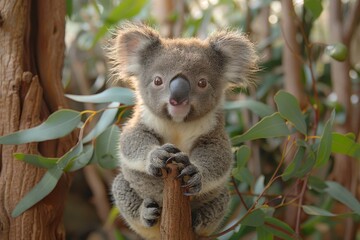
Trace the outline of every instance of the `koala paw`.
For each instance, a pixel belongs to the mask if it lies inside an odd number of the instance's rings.
[[[148,199],[144,199],[140,209],[140,219],[142,223],[145,227],[151,227],[155,225],[157,223],[161,213],[161,210],[158,204],[154,200],[147,198]]]
[[[200,192],[202,187],[201,175],[200,174],[197,168],[197,167],[192,164],[189,164],[182,169],[178,177],[183,179],[184,185],[181,186],[185,188],[186,188],[186,192],[184,194],[188,196],[194,195]]]
[[[157,148],[150,153],[150,159],[148,167],[147,165],[147,170],[149,174],[157,177],[161,177],[162,173],[161,169],[165,168],[167,161],[175,154],[180,152],[180,150],[176,148],[173,144],[164,144],[164,145]]]

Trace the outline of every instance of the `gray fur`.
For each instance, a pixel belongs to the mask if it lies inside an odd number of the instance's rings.
[[[233,162],[230,142],[224,128],[224,120],[221,108],[225,90],[229,83],[244,84],[251,82],[248,78],[256,67],[256,56],[252,45],[241,33],[225,31],[219,32],[202,41],[195,39],[163,39],[155,30],[140,24],[127,24],[118,31],[110,53],[110,58],[114,65],[113,71],[122,78],[132,78],[137,94],[137,102],[133,116],[124,127],[120,139],[120,157],[121,173],[114,181],[112,190],[115,201],[125,219],[136,232],[148,239],[159,239],[159,218],[162,206],[162,197],[163,181],[161,177],[161,170],[169,159],[179,163],[181,176],[187,188],[186,195],[192,195],[191,204],[194,230],[201,235],[207,235],[218,229],[227,209],[229,198],[226,186]],[[169,81],[179,75],[187,79],[190,85],[188,102],[181,107],[169,106]],[[154,77],[160,77],[164,84],[154,85]],[[200,79],[205,79],[207,83],[206,87],[197,84]]]

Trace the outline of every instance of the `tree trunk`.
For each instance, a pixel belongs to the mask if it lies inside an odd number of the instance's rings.
[[[50,113],[66,106],[61,80],[64,51],[65,11],[65,1],[55,1],[39,0],[35,1],[15,0],[1,0],[0,5],[0,105],[0,136],[22,129],[30,128],[44,121]],[[63,176],[52,193],[35,206],[16,218],[11,218],[11,213],[19,200],[25,196],[43,176],[45,170],[33,166],[14,159],[12,154],[16,152],[38,154],[54,157],[63,155],[75,142],[74,136],[69,136],[56,141],[49,141],[37,144],[33,143],[16,146],[12,145],[0,145],[0,239],[65,239],[64,230],[61,223],[65,199],[70,183],[70,179],[68,175]]]
[[[301,60],[300,48],[299,44],[296,39],[297,33],[297,26],[295,21],[296,17],[294,16],[295,12],[294,10],[293,1],[285,0],[281,0],[282,8],[282,33],[284,41],[283,58],[282,63],[284,74],[284,82],[285,90],[289,92],[295,96],[298,100],[301,107],[306,106],[306,100],[304,92],[304,87],[301,81]]]
[[[181,180],[177,178],[179,172],[176,164],[170,164],[167,166],[170,172],[166,173],[163,170],[164,180],[163,205],[160,230],[161,234],[161,240],[192,240],[196,239],[194,233],[192,229],[191,212],[190,203],[190,197],[185,196],[181,187]]]

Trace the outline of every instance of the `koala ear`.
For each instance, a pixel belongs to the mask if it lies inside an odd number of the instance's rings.
[[[220,53],[224,58],[224,75],[225,79],[231,83],[238,85],[244,85],[246,86],[255,83],[253,75],[257,70],[257,64],[258,58],[254,46],[247,37],[242,34],[238,32],[230,31],[220,31],[210,36],[208,40],[210,45],[215,51]]]
[[[156,31],[149,27],[143,24],[125,23],[114,33],[115,37],[110,41],[108,49],[109,49],[109,58],[112,65],[112,75],[119,79],[126,79],[132,76],[139,74],[141,67],[141,58],[149,47],[153,46],[156,44],[160,44],[160,36]]]

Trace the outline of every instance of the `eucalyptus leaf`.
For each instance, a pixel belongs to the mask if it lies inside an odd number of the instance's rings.
[[[277,105],[279,111],[282,117],[286,119],[293,124],[295,128],[303,134],[306,135],[307,133],[307,128],[304,117],[301,111],[298,100],[292,95],[289,93],[281,90],[275,95],[274,99]]]
[[[256,114],[261,117],[264,117],[270,115],[274,113],[274,111],[272,108],[265,104],[264,103],[252,100],[242,100],[240,101],[231,101],[225,102],[224,107],[225,110],[233,110],[244,109],[248,109],[255,113]]]
[[[287,224],[278,219],[271,217],[265,217],[265,223],[263,227],[264,229],[275,236],[282,238],[280,239],[290,240],[297,239],[294,230]]]
[[[31,154],[15,153],[14,156],[17,159],[33,165],[39,167],[48,169],[54,167],[59,159],[60,158],[51,158],[45,157],[38,155]]]
[[[237,167],[233,169],[232,170],[232,174],[234,178],[242,182],[244,182],[251,186],[254,180],[254,178],[250,171],[246,168],[244,167]]]
[[[76,171],[86,166],[90,161],[92,157],[94,152],[94,148],[93,145],[87,145],[85,146],[84,147],[83,152],[81,152],[79,156],[74,159],[73,162],[71,162],[69,167],[66,167],[65,171],[67,172],[67,171],[71,172]]]
[[[336,214],[334,214],[326,210],[319,208],[315,206],[307,205],[303,205],[302,207],[305,213],[309,215],[319,216],[323,216],[330,217],[336,216]]]
[[[264,212],[260,209],[256,209],[252,211],[241,221],[241,223],[242,225],[256,227],[262,226],[264,223],[265,216],[266,216]]]
[[[93,46],[107,33],[109,28],[116,24],[121,20],[130,19],[136,16],[144,7],[148,1],[146,0],[135,0],[137,1],[129,0],[122,0],[117,6],[113,8],[113,9],[105,19],[104,24],[98,31],[94,39]]]
[[[287,181],[296,175],[297,170],[299,169],[304,158],[306,149],[303,147],[299,147],[293,159],[289,165],[287,167],[282,175],[282,179],[285,181]]]
[[[131,89],[119,87],[113,87],[108,89],[107,89],[100,93],[92,95],[78,95],[66,94],[66,98],[67,97],[75,101],[81,102],[100,103],[118,102],[127,105],[134,105],[135,96],[134,91],[131,90]]]
[[[307,10],[310,11],[314,18],[315,19],[317,19],[323,11],[322,0],[304,0],[304,5]]]
[[[115,117],[116,117],[120,103],[116,102],[113,102],[107,106],[108,109],[104,111],[99,120],[93,129],[84,137],[83,142],[84,143],[86,143],[97,137],[103,132],[112,124],[116,121]]]
[[[315,166],[319,167],[325,165],[328,161],[330,157],[331,153],[332,145],[332,128],[335,116],[335,111],[333,111],[329,120],[326,122],[323,133],[321,137],[320,143],[318,148],[316,162]]]
[[[247,163],[250,158],[251,152],[250,148],[246,145],[243,145],[239,147],[236,152],[236,158],[237,164],[236,162],[236,167],[245,167]]]
[[[22,214],[22,213],[30,208],[40,201],[52,191],[55,187],[58,181],[62,175],[63,171],[55,166],[55,167],[49,169],[45,174],[38,184],[27,193],[25,197],[24,196],[16,206],[11,215],[12,217],[16,217]]]
[[[71,132],[77,127],[81,120],[81,113],[79,112],[67,109],[63,109],[58,111],[57,111],[50,115],[47,120],[38,126],[28,129],[19,131],[0,137],[0,144],[20,144],[32,142],[38,142],[53,139],[59,138],[65,136]]]
[[[95,150],[94,156],[96,159],[96,161],[101,167],[109,169],[113,169],[117,167],[118,165],[118,145],[120,134],[120,130],[118,126],[114,125],[112,125],[105,131],[96,139]]]
[[[264,226],[261,226],[256,228],[257,238],[259,240],[272,240],[274,239],[274,235],[265,229]]]
[[[30,190],[31,191],[24,196],[16,206],[11,215],[15,218],[33,206],[47,196],[55,187],[58,181],[62,175],[66,166],[75,158],[81,153],[83,149],[83,145],[80,140],[72,149],[61,157],[58,161],[56,165],[48,169],[48,170],[44,175],[38,184],[37,184]]]
[[[351,192],[338,183],[333,181],[326,181],[327,188],[323,190],[328,193],[331,197],[337,200],[345,205],[355,212],[356,214],[360,215],[360,202],[355,198]]]
[[[290,132],[285,122],[278,112],[266,117],[262,119],[245,133],[239,136],[232,138],[232,144],[237,145],[243,142],[256,139],[264,138],[281,137],[287,136],[291,133]]]
[[[346,134],[342,134],[334,132],[331,134],[332,142],[331,151],[334,153],[344,154],[345,155],[360,159],[360,144],[356,143],[352,137],[351,135]]]

